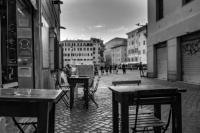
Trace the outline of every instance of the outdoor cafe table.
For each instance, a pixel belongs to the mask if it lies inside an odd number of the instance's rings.
[[[87,110],[88,108],[89,99],[88,98],[89,88],[88,86],[90,77],[88,76],[71,76],[73,77],[69,77],[68,80],[68,81],[70,85],[70,109],[74,108],[73,107],[74,101],[74,90],[76,86],[76,84],[81,83],[85,84],[84,85],[84,92],[85,106]]]
[[[156,117],[161,118],[161,104],[170,104],[172,108],[172,133],[182,133],[182,120],[181,99],[181,94],[178,88],[155,85],[141,85],[139,86],[110,86],[109,88],[112,92],[112,100],[113,130],[114,133],[118,133],[119,131],[119,107],[118,103],[122,104],[121,105],[121,132],[124,133],[128,133],[129,131],[129,105],[133,105],[135,104],[134,99],[138,97],[140,98],[140,104],[143,105],[154,105],[154,113]]]
[[[61,90],[57,90],[37,89],[18,89],[11,88],[7,89],[0,89],[0,116],[21,117],[37,117],[37,133],[54,133],[55,119],[55,105],[59,100],[62,96],[63,91]]]

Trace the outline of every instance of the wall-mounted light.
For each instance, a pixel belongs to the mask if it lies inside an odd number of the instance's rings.
[[[58,27],[61,29],[66,29],[66,27],[62,26]]]
[[[53,0],[52,3],[53,4],[63,4],[63,1],[57,0]]]
[[[138,23],[134,25],[141,26],[147,26],[147,22],[145,25]]]

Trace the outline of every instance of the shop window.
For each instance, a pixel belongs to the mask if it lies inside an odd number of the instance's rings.
[[[8,1],[2,1],[1,14],[1,16],[4,16],[4,19],[2,19],[1,24],[1,32],[4,34],[1,34],[1,52],[2,78],[2,82],[3,84],[12,82],[16,82],[18,81],[18,77],[25,74],[25,72],[21,73],[20,72],[22,71],[18,71],[18,68],[24,64],[29,65],[28,63],[32,63],[32,59],[29,58],[32,57],[32,26],[32,14],[30,5],[18,0],[10,0]],[[31,76],[32,72],[31,71],[31,69],[26,69],[30,71],[28,71],[26,76]],[[30,57],[26,59],[25,60],[26,57]],[[27,59],[29,59],[28,62],[27,61],[26,63]],[[20,63],[20,61],[22,62],[24,63]]]

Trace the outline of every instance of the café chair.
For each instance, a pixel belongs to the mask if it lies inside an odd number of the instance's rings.
[[[12,119],[17,128],[19,129],[20,133],[26,133],[26,129],[30,126],[32,126],[34,128],[34,132],[32,133],[37,133],[37,119],[35,118],[30,118],[30,117],[19,119],[21,120],[16,120],[19,118],[13,117],[12,118]]]
[[[66,73],[65,75],[64,71],[60,70],[56,70],[53,76],[55,83],[55,89],[61,89],[63,91],[63,95],[62,95],[60,100],[58,100],[58,103],[61,99],[62,100],[68,109],[69,106],[69,102],[70,98],[69,98],[68,94],[70,90],[70,86],[67,80]]]
[[[94,96],[98,88],[100,79],[102,77],[98,76],[96,82],[95,87],[92,82],[92,86],[91,84],[89,92],[89,97],[92,101],[97,107],[98,109],[98,105],[96,101],[95,100]],[[94,80],[93,81],[94,83]]]
[[[77,68],[77,72],[80,77],[85,76],[86,76],[90,77],[89,84],[89,91],[88,96],[91,101],[98,107],[98,105],[96,101],[95,100],[94,95],[98,88],[99,82],[101,77],[99,75],[96,81],[95,87],[94,84],[95,77],[94,72],[94,65],[78,65]],[[77,87],[78,88],[82,88],[85,86],[82,84],[77,84],[76,88]]]
[[[97,102],[95,100],[94,96],[97,91],[99,84],[100,78],[102,77],[98,76],[96,80],[96,82],[94,86],[95,77],[90,78],[89,83],[89,89],[88,96],[91,101],[95,104],[97,108],[99,107]],[[82,85],[78,85],[75,87],[79,88],[83,88],[84,91],[84,86]]]
[[[170,107],[167,121],[163,121],[155,116],[154,117],[154,113],[144,114],[139,112],[142,111],[139,109],[139,105],[140,105],[142,98],[141,100],[138,96],[135,100],[136,106],[135,110],[135,114],[133,117],[133,115],[129,117],[129,119],[130,123],[129,121],[130,126],[134,126],[132,128],[132,133],[145,132],[149,133],[151,131],[161,130],[161,133],[165,133],[166,132],[168,128],[170,123],[171,115],[172,112],[171,107]]]

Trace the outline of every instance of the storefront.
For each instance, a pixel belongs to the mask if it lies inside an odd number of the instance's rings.
[[[61,47],[59,47],[60,33],[60,14],[61,12],[59,3],[54,3],[48,0],[0,0],[1,19],[1,52],[0,56],[1,60],[1,69],[0,81],[2,81],[3,87],[8,84],[12,84],[12,86],[6,86],[7,87],[17,86],[24,88],[51,88],[51,75],[50,71],[57,68],[61,68]]]
[[[181,37],[181,55],[182,59],[181,63],[182,67],[182,80],[186,82],[198,84],[200,84],[200,32],[197,32],[195,33]]]
[[[2,0],[2,7],[1,24],[2,30],[0,31],[4,34],[1,35],[1,53],[2,75],[2,84],[14,83],[14,82],[18,83],[19,86],[24,87],[28,87],[32,88],[34,87],[33,78],[33,69],[34,71],[33,64],[33,29],[32,27],[33,23],[32,19],[33,13],[32,14],[33,8],[32,4],[28,1],[22,0]]]

